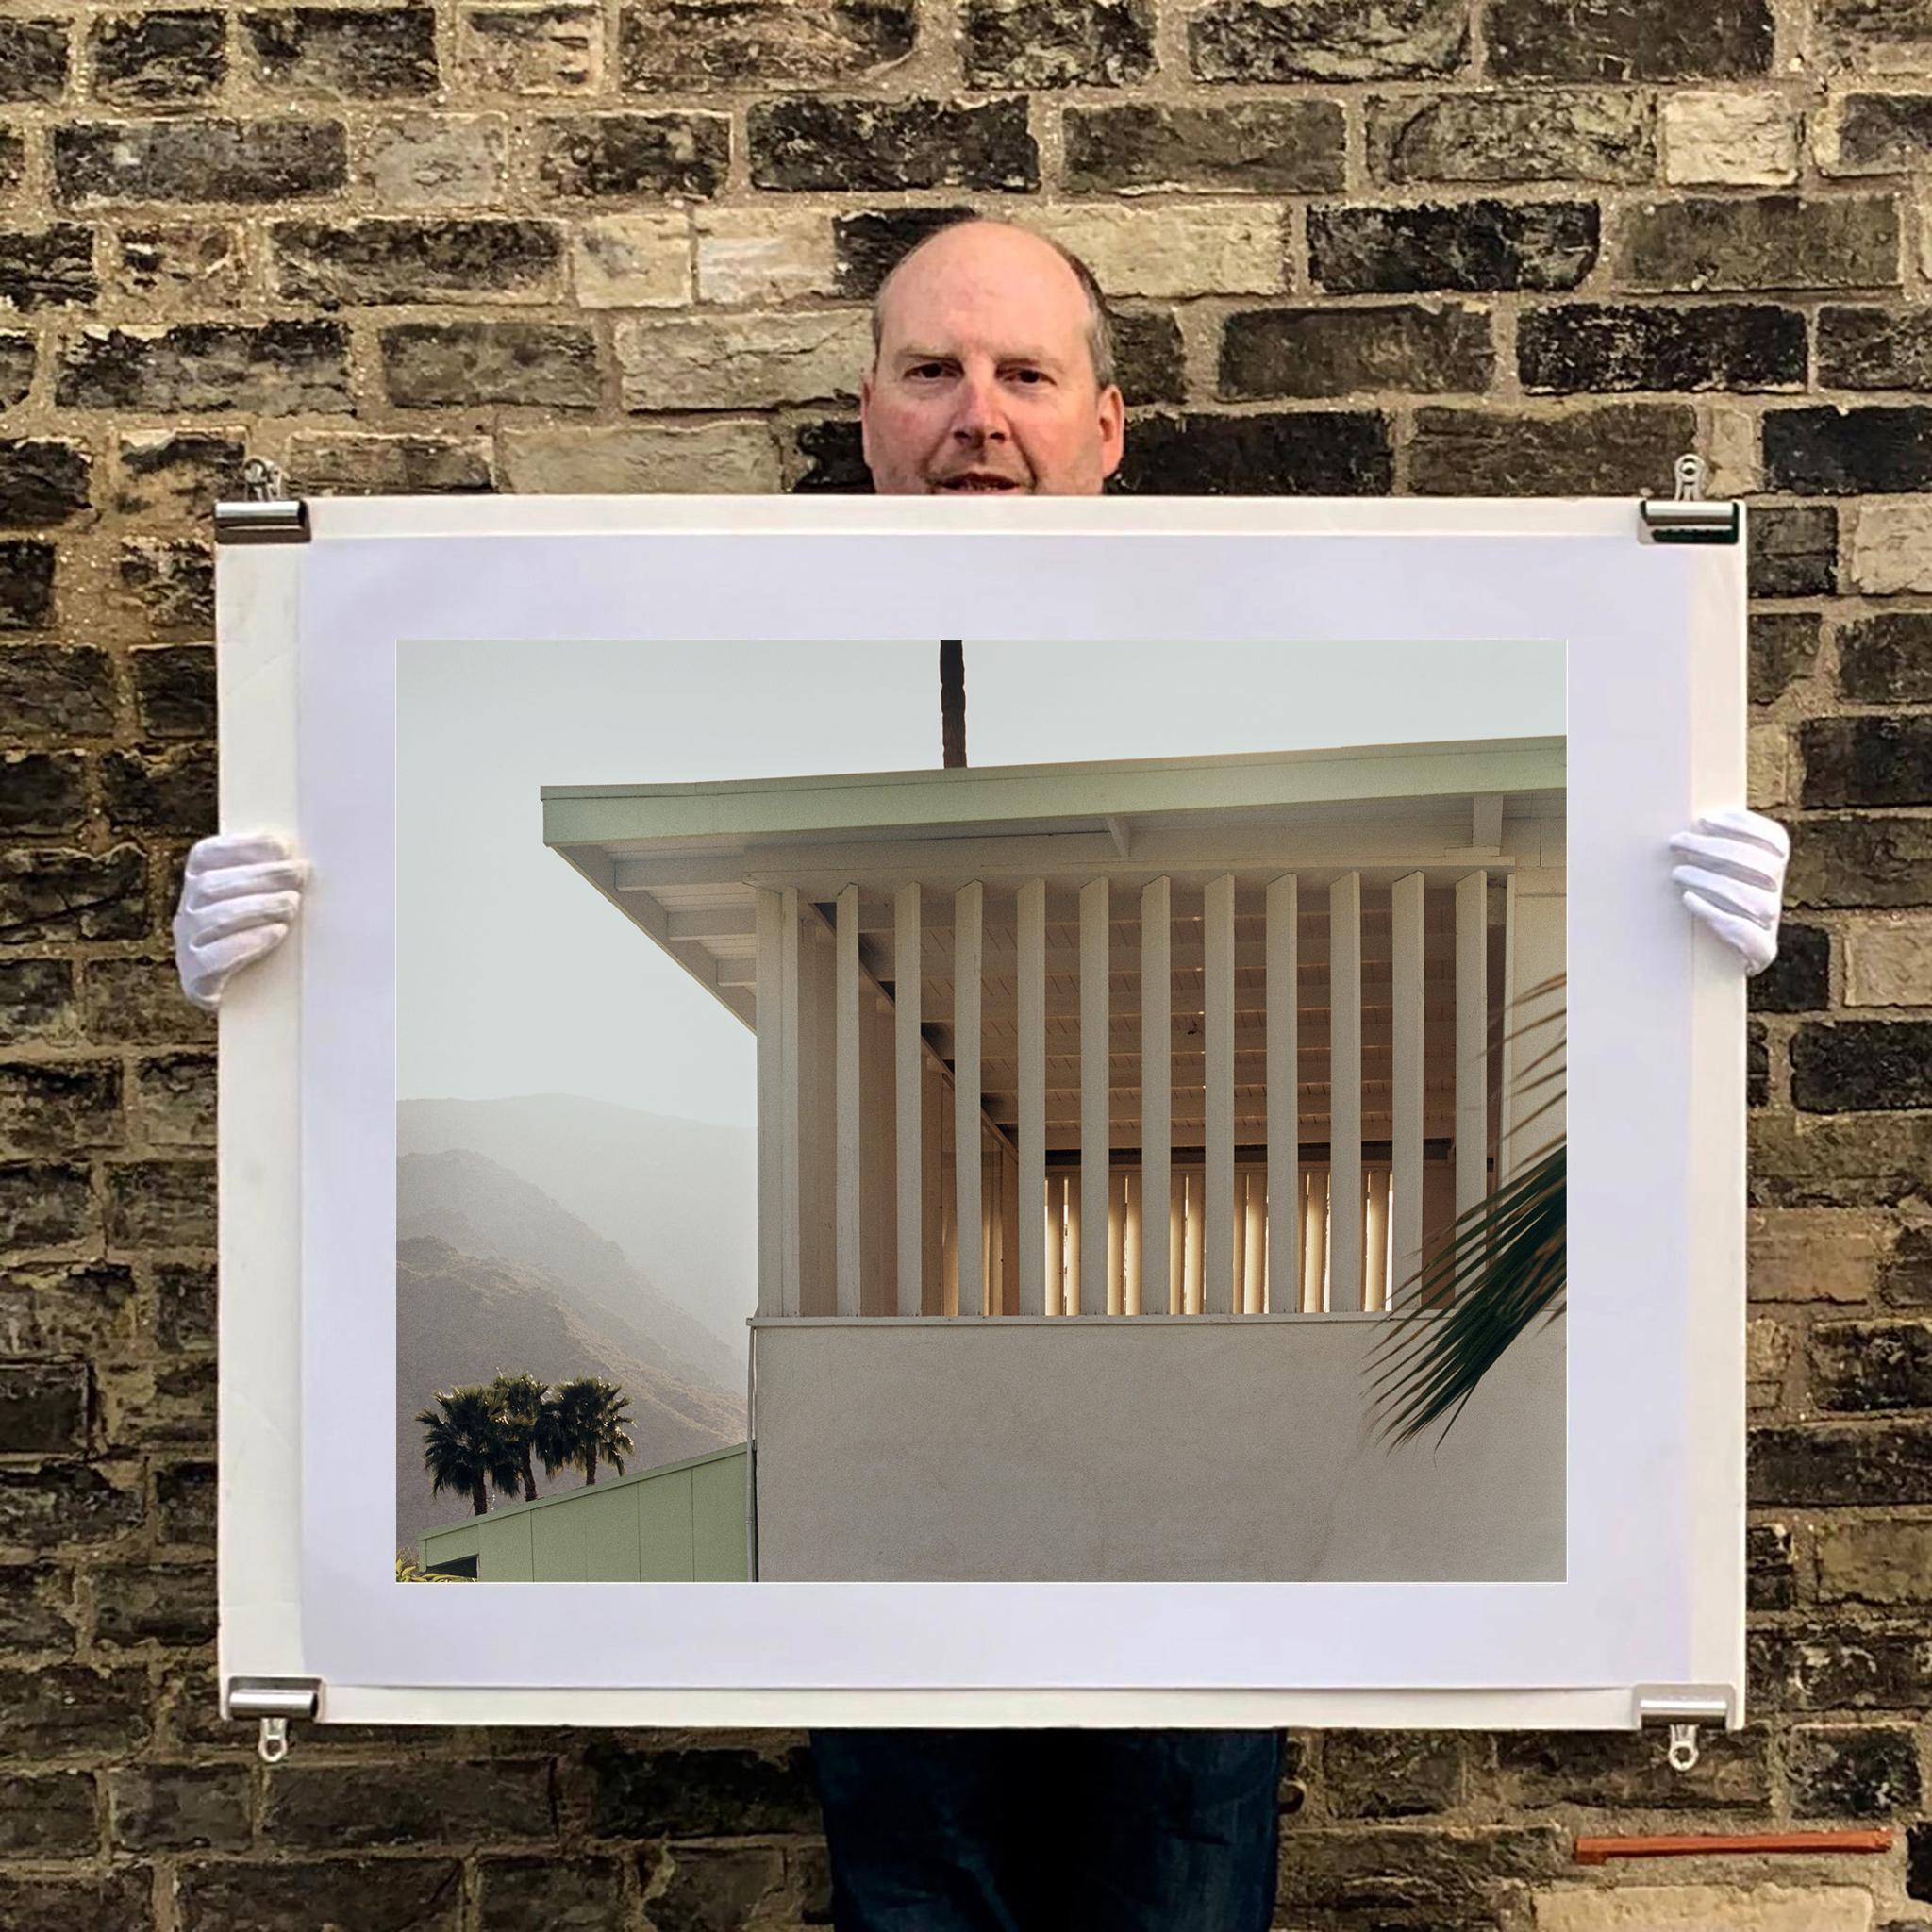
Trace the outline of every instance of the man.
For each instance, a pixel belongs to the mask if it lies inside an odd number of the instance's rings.
[[[1275,1732],[822,1732],[812,1740],[833,1871],[836,1924],[849,1932],[1265,1932],[1274,1898],[1280,1739]],[[1013,224],[973,219],[942,228],[910,252],[888,276],[874,305],[874,361],[859,391],[864,458],[881,493],[1098,494],[1122,459],[1124,418],[1105,301],[1087,268],[1057,246]],[[212,1008],[231,974],[278,944],[298,907],[302,867],[275,840],[244,838],[204,840],[192,854],[175,930],[177,960],[189,997]],[[1774,957],[1787,841],[1775,824],[1740,808],[1714,814],[1671,843],[1692,862],[1673,873],[1690,908],[1755,972]]]

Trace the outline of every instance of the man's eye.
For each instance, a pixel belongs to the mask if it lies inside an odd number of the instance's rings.
[[[937,363],[927,363],[913,366],[908,373],[911,375],[921,377],[937,377],[944,373],[943,365]]]
[[[1013,372],[1014,378],[1024,384],[1037,386],[1044,383],[1048,379],[1043,371],[1030,368],[1023,368]]]

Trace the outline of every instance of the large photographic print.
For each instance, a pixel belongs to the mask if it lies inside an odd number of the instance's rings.
[[[962,648],[968,763],[944,770],[939,645],[780,646],[406,642],[398,648],[397,1574],[495,1581],[1561,1580],[1565,1574],[1565,670],[1560,643],[1097,646],[967,641]]]

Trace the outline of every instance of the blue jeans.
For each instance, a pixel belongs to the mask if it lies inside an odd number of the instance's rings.
[[[824,1817],[837,1932],[1267,1932],[1275,1896],[1281,1737],[1274,1731],[843,1731],[813,1732],[812,1758]]]

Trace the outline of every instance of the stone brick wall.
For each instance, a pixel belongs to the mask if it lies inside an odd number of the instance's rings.
[[[1932,0],[436,0],[429,5],[11,2],[0,16],[0,1924],[63,1932],[657,1926],[662,1932],[824,1923],[825,1878],[798,1739],[309,1732],[273,1775],[213,1713],[211,1030],[175,994],[164,933],[182,848],[213,822],[209,503],[260,452],[304,491],[846,490],[861,481],[851,409],[871,289],[904,244],[950,207],[1012,209],[1083,250],[1124,308],[1131,491],[1503,493],[1656,491],[1692,445],[1754,506],[1752,795],[1794,830],[1793,913],[1780,963],[1753,988],[1752,1724],[1678,1778],[1651,1737],[1326,1735],[1292,1740],[1282,1925],[1856,1929],[1932,1924],[1924,1749],[1932,1669],[1932,411],[1925,170],[1932,154]],[[1575,1869],[1572,1832],[1881,1821],[1899,1829],[1890,1857]]]

